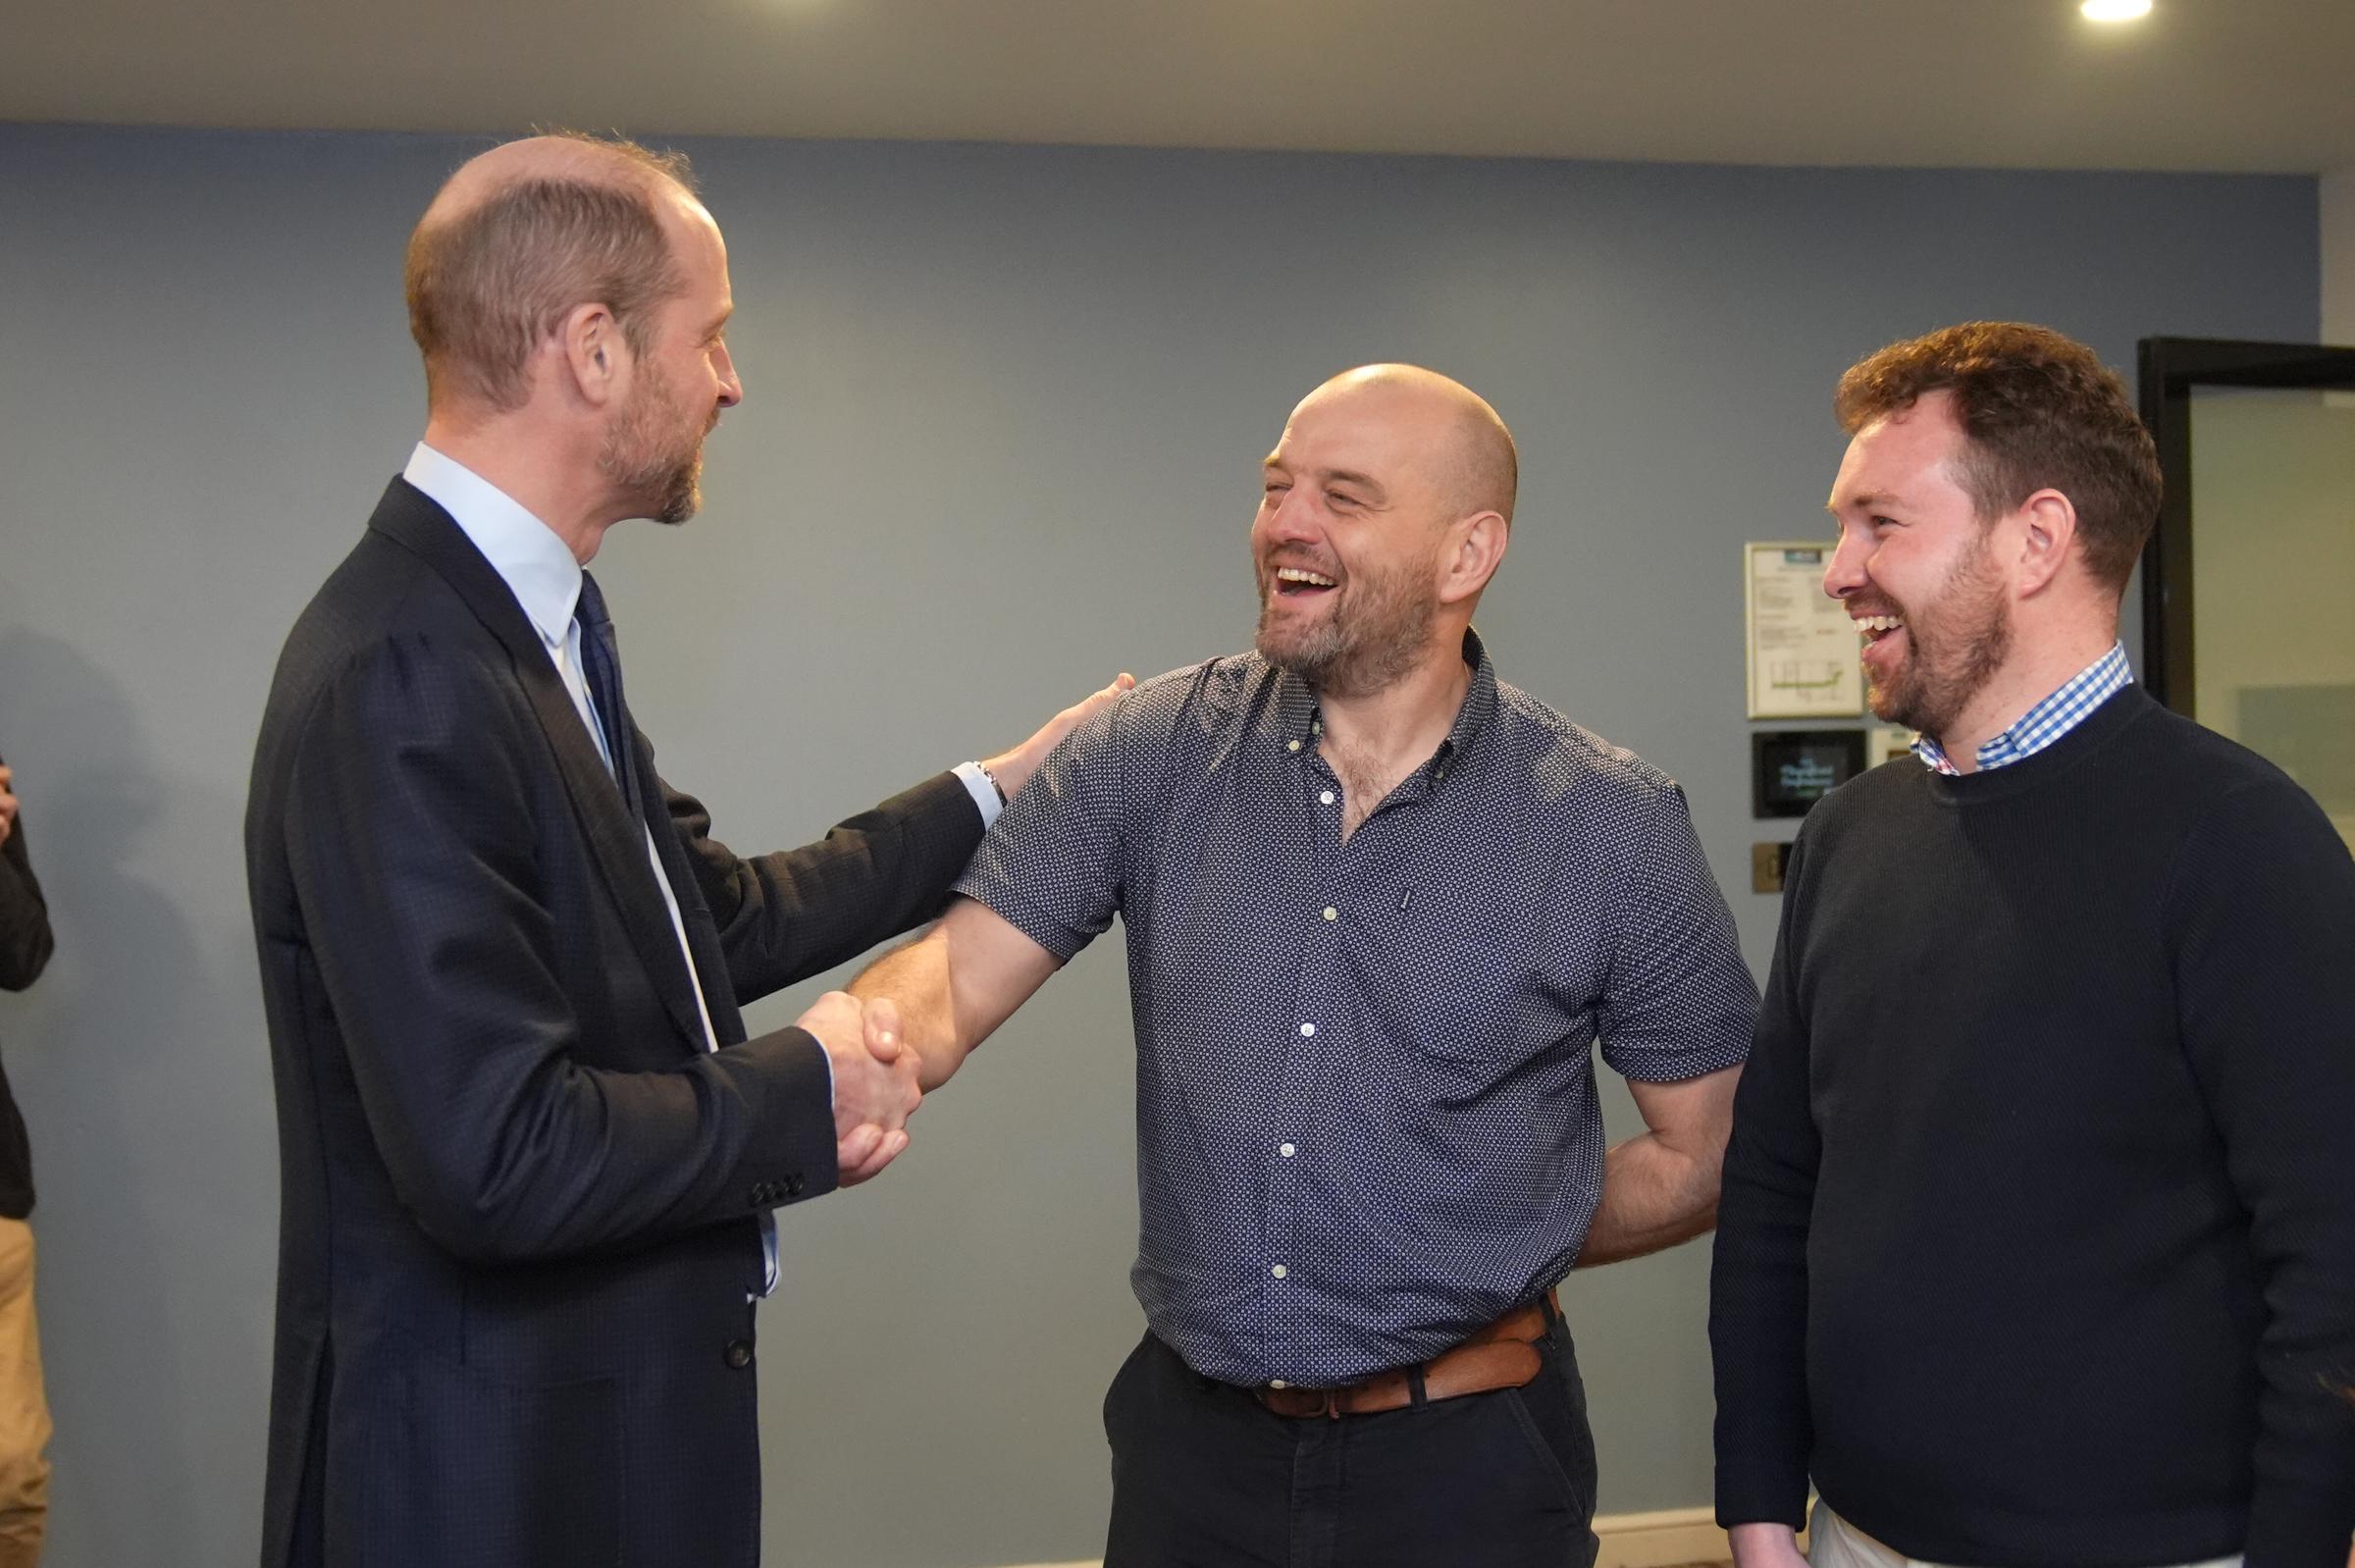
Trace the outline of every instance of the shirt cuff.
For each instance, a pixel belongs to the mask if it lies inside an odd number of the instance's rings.
[[[957,765],[952,771],[965,786],[980,813],[985,833],[994,823],[1005,805],[997,785],[977,761],[967,761]]]

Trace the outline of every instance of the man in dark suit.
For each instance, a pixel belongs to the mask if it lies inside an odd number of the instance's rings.
[[[39,1558],[45,1530],[49,1467],[45,1451],[52,1426],[45,1398],[34,1307],[34,1243],[28,1220],[34,1196],[26,1127],[4,1074],[0,1072],[0,1568],[32,1568]],[[46,905],[26,850],[11,768],[0,762],[0,989],[20,992],[39,977],[54,948]]]
[[[704,437],[742,393],[722,334],[731,307],[722,238],[675,161],[583,137],[541,137],[493,149],[452,176],[412,235],[407,266],[411,321],[429,375],[426,438],[287,641],[259,738],[247,821],[248,869],[278,1091],[284,1208],[263,1563],[402,1568],[755,1563],[759,1552],[753,1302],[775,1279],[773,1207],[870,1176],[905,1146],[914,1062],[891,1047],[889,1010],[829,993],[792,1027],[747,1040],[738,1008],[933,915],[1000,804],[1083,710],[1068,710],[1014,752],[917,785],[799,851],[742,860],[711,837],[702,806],[663,783],[627,710],[611,625],[586,564],[614,521],[693,513]]]

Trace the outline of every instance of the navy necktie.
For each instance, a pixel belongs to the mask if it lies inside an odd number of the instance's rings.
[[[602,729],[615,780],[632,816],[643,823],[647,819],[634,750],[634,731],[623,700],[621,675],[612,623],[602,596],[593,577],[583,572],[577,617],[581,624],[584,672],[594,708]]]

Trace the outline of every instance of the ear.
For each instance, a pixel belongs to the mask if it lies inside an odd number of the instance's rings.
[[[1449,526],[1440,557],[1439,601],[1445,604],[1477,600],[1501,562],[1509,541],[1509,525],[1501,514],[1492,510],[1471,514]]]
[[[2072,502],[2058,490],[2046,489],[2032,493],[2015,513],[2020,522],[2018,590],[2024,599],[2045,591],[2060,575],[2074,549],[2077,521]]]
[[[626,392],[634,360],[609,308],[602,303],[587,303],[574,307],[562,320],[554,337],[554,349],[561,362],[561,375],[571,394],[593,407],[601,409],[619,399]]]

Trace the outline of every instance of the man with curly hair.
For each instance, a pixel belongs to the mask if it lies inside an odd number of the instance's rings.
[[[2118,604],[2159,507],[2156,453],[2118,381],[2086,347],[2041,327],[1976,322],[1884,348],[1846,374],[1836,407],[1852,442],[1829,499],[1841,538],[1824,582],[1858,624],[1874,712],[1922,733],[1915,751],[1824,799],[1794,846],[1776,955],[1727,1153],[1713,1283],[1719,1513],[1742,1568],[1791,1565],[1811,1480],[1815,1568],[1929,1562],[2014,1568],[2233,1562],[2260,1568],[2340,1568],[2355,1525],[2355,1412],[2330,1392],[2355,1361],[2355,863],[2316,802],[2269,762],[2162,706],[2134,687],[2117,634]]]

